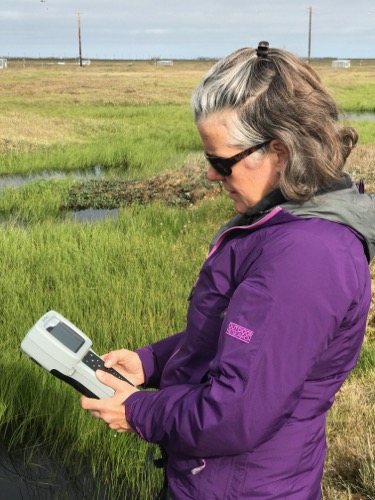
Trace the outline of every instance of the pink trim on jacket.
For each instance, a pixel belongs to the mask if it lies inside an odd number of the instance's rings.
[[[208,257],[212,255],[220,244],[224,236],[229,232],[235,229],[251,229],[259,226],[263,224],[272,218],[278,213],[282,211],[282,207],[278,206],[277,206],[269,213],[264,217],[256,222],[247,226],[234,226],[229,228],[222,233],[218,239],[214,246],[211,250],[208,256]]]

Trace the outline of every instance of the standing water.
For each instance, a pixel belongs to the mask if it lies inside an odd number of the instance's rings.
[[[107,498],[104,493],[104,488],[95,481],[88,466],[84,467],[80,473],[74,475],[60,462],[51,460],[47,453],[41,449],[36,452],[34,448],[32,451],[27,449],[8,452],[4,449],[0,449],[0,498],[6,500],[77,500],[88,499],[103,500]]]
[[[38,180],[61,179],[69,178],[86,180],[95,179],[99,179],[103,177],[103,173],[100,166],[98,165],[91,169],[80,171],[67,172],[61,171],[46,171],[39,173],[32,174],[24,176],[19,175],[11,176],[6,176],[0,177],[0,190],[8,187],[20,187],[31,182]]]
[[[371,120],[374,121],[375,119],[375,113],[345,113],[340,117],[343,119],[357,121]]]

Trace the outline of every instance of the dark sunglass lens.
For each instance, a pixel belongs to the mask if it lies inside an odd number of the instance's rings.
[[[227,166],[222,164],[222,160],[220,158],[216,157],[211,157],[207,155],[205,155],[205,156],[207,160],[210,164],[220,175],[227,176],[231,174],[231,168]]]
[[[212,164],[213,167],[220,175],[227,176],[231,174],[231,168],[222,164],[220,161],[217,161]]]
[[[227,176],[231,175],[232,172],[231,167],[220,165],[220,169],[219,171],[222,175]]]

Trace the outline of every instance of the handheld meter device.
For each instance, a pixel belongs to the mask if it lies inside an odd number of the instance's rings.
[[[104,360],[97,355],[91,348],[93,342],[83,332],[56,311],[49,311],[38,320],[26,335],[21,344],[22,351],[38,364],[58,378],[69,384],[84,395],[93,398],[99,399],[113,396],[115,391],[98,380],[95,375],[95,371],[99,369],[105,371],[134,386],[131,382],[114,369],[104,367]]]

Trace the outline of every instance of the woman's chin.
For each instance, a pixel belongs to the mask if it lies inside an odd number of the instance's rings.
[[[239,214],[243,214],[247,212],[248,208],[243,203],[239,202],[235,202],[234,205],[234,210]]]

